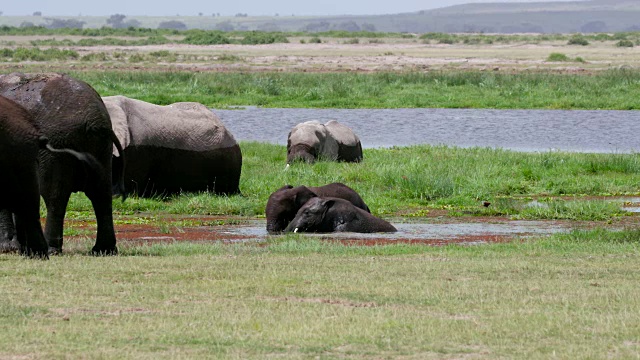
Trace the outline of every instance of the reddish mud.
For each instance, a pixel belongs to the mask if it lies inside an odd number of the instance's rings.
[[[438,216],[421,218],[411,223],[393,222],[399,231],[397,233],[381,234],[334,233],[330,234],[308,234],[324,241],[333,241],[348,245],[360,245],[369,246],[404,243],[437,246],[452,244],[482,244],[507,242],[533,236],[547,236],[554,233],[567,232],[573,229],[584,229],[600,226],[619,228],[638,226],[637,216],[624,217],[612,224],[601,222],[555,221],[525,221],[494,217],[457,217]],[[270,240],[280,235],[267,235],[264,219],[233,217],[207,216],[196,217],[180,215],[162,215],[164,216],[143,217],[117,216],[115,222],[116,232],[119,247],[146,245],[161,243],[191,242],[202,243],[249,243],[267,247]],[[68,220],[65,226],[78,234],[66,237],[70,241],[87,237],[93,238],[95,231],[95,221]]]

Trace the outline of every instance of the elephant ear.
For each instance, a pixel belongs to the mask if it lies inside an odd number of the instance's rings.
[[[127,148],[131,142],[131,138],[128,124],[127,115],[122,105],[125,100],[124,96],[112,96],[108,97],[103,97],[102,99],[111,119],[112,128],[123,149]],[[114,145],[113,154],[114,156],[119,157],[120,155]]]
[[[305,186],[301,184],[301,186],[296,187],[294,191],[294,195],[293,199],[295,204],[298,209],[300,208],[308,201],[312,198],[317,196],[315,193]]]
[[[329,209],[335,205],[336,201],[333,199],[325,199],[321,202],[322,208],[323,206],[322,219],[324,219]]]

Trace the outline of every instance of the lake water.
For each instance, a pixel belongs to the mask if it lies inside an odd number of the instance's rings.
[[[298,123],[310,120],[326,121],[334,119],[352,128],[359,137],[364,148],[425,144],[470,147],[478,146],[510,149],[520,151],[548,151],[557,150],[581,152],[618,153],[640,152],[640,111],[578,110],[496,110],[474,109],[281,109],[248,107],[234,110],[213,110],[239,141],[247,140],[273,143],[286,145],[289,130]]]

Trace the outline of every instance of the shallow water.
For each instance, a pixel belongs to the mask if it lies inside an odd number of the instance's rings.
[[[279,109],[248,107],[231,110],[213,110],[238,140],[244,140],[286,144],[288,132],[298,123],[310,120],[326,121],[334,119],[352,128],[361,140],[363,147],[368,148],[424,144],[469,147],[477,146],[509,149],[520,151],[541,151],[558,150],[580,152],[619,153],[631,153],[640,151],[640,111],[582,110],[497,110],[475,109]]]
[[[494,221],[490,222],[438,223],[433,224],[423,223],[393,223],[398,230],[394,233],[359,233],[339,232],[327,234],[319,234],[305,233],[305,235],[342,240],[364,241],[374,239],[378,240],[395,241],[418,240],[422,241],[435,240],[442,242],[452,241],[470,243],[481,243],[492,241],[498,237],[521,237],[535,235],[545,235],[570,231],[571,229],[565,225],[547,221]],[[265,239],[269,236],[280,236],[267,234],[264,221],[256,221],[240,226],[235,226],[222,231],[227,234],[240,236],[257,241]]]

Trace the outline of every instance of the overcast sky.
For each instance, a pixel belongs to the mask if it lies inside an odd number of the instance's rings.
[[[206,15],[217,13],[229,16],[238,13],[246,13],[251,16],[280,14],[281,15],[337,15],[388,14],[419,11],[460,4],[484,2],[534,2],[530,0],[351,0],[245,0],[226,1],[222,2],[199,0],[7,0],[0,3],[0,10],[6,15],[30,15],[37,11],[41,11],[43,16],[65,15],[69,16],[84,15],[110,15],[118,13],[130,16],[141,15],[155,16],[196,15],[201,12]]]

